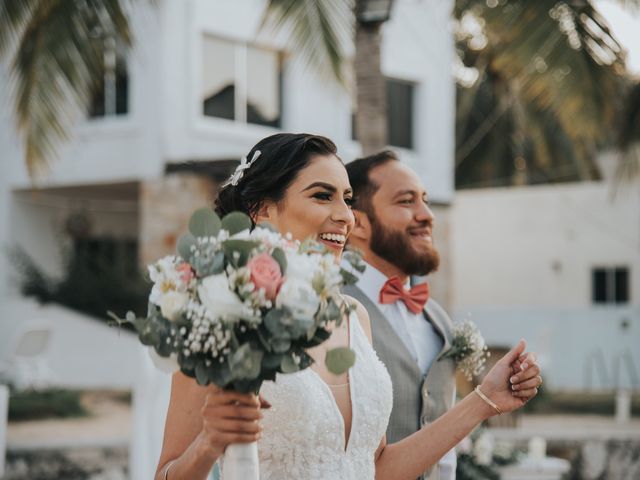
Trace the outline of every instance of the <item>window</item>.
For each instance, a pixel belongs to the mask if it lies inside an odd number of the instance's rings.
[[[592,299],[594,304],[625,304],[629,302],[629,269],[626,267],[610,267],[608,268],[594,268],[592,271]]]
[[[414,148],[413,141],[413,110],[414,84],[406,81],[397,80],[387,78],[386,83],[387,113],[387,126],[388,144],[392,146],[410,149]],[[356,140],[355,114],[352,114],[352,139]]]
[[[410,149],[413,148],[413,107],[414,85],[408,82],[392,79],[387,79],[386,86],[387,106],[388,112],[387,116],[388,134],[388,145]]]
[[[107,48],[104,60],[104,74],[93,93],[89,107],[89,117],[93,118],[117,115],[123,115],[128,113],[128,97],[129,81],[126,60],[120,49],[113,44],[112,48]]]
[[[281,96],[282,76],[281,57],[279,53],[274,51],[232,42],[205,35],[203,49],[203,115],[274,127],[279,127],[281,122]]]

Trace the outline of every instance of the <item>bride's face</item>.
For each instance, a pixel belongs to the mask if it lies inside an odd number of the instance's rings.
[[[284,198],[280,202],[263,205],[259,219],[268,221],[282,233],[290,232],[294,239],[302,241],[309,238],[317,239],[338,255],[343,251],[347,237],[354,226],[354,216],[351,210],[352,192],[345,167],[338,158],[332,155],[319,156],[313,158],[307,166],[298,173],[297,177],[286,190]]]

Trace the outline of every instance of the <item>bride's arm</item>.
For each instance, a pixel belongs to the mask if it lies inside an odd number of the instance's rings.
[[[260,410],[260,400],[254,395],[242,394],[222,390],[214,386],[203,388],[192,379],[180,373],[175,373],[172,379],[171,397],[166,420],[162,450],[154,480],[175,479],[206,479],[215,463],[229,443],[247,443],[257,440],[261,428],[257,421],[262,417]]]
[[[386,437],[382,439],[380,446],[376,453],[376,479],[413,480],[433,466],[450,450],[483,421],[497,413],[493,408],[484,401],[475,393],[471,393],[440,417],[417,432],[396,443],[390,445],[386,445]],[[513,376],[513,363],[520,365],[525,345],[523,340],[497,363],[486,376],[480,388],[483,393],[498,405],[503,412],[513,411],[525,404],[527,400],[538,392],[531,379],[537,376],[540,371],[537,365],[526,357],[523,371]],[[371,341],[371,329],[367,311],[356,301],[358,317],[365,331]],[[514,377],[514,386],[518,386],[513,393],[510,387],[510,377]]]

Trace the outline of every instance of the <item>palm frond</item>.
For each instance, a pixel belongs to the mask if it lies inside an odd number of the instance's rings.
[[[4,57],[18,39],[20,34],[24,29],[29,18],[31,17],[38,6],[40,0],[0,0],[0,58]]]
[[[617,178],[620,183],[630,179],[637,178],[640,174],[640,81],[629,89],[629,93],[626,96],[626,101],[619,118],[617,146],[621,156],[618,163]]]
[[[345,74],[343,66],[345,55],[345,47],[352,37],[353,19],[351,2],[342,0],[269,0],[261,25],[261,29],[269,27],[276,31],[287,29],[289,33],[289,44],[307,65],[313,66],[323,74],[327,74],[327,66],[334,78],[343,83],[345,82]]]
[[[529,123],[529,127],[519,134],[532,147],[528,150],[533,157],[541,156],[537,162],[529,158],[528,165],[558,163],[550,154],[549,142],[541,139],[542,134],[564,137],[560,144],[572,143],[574,147],[564,151],[574,163],[565,161],[562,168],[567,170],[566,179],[577,173],[579,178],[590,179],[599,177],[594,158],[597,148],[611,143],[621,90],[625,84],[624,51],[611,32],[605,21],[588,1],[572,2],[511,0],[501,2],[493,8],[479,0],[457,0],[455,12],[459,19],[464,15],[474,15],[482,26],[487,44],[479,51],[465,56],[484,63],[492,81],[506,83],[510,86],[504,91],[514,94],[515,105],[522,105],[518,116],[513,115],[519,112],[504,113],[514,120]],[[475,124],[477,130],[458,129],[459,136],[457,162],[465,161],[461,154],[475,156],[477,152],[463,147],[486,125],[486,121]],[[468,39],[459,35],[458,49],[464,53],[470,50]],[[543,121],[552,123],[559,131],[549,132]],[[467,112],[472,101],[464,94],[464,105]],[[487,119],[493,118],[495,111],[486,112]],[[493,108],[502,109],[505,105],[496,102]],[[487,81],[486,75],[477,81]],[[460,127],[465,120],[459,119]]]
[[[29,0],[30,8],[8,10],[9,1],[3,4],[1,20],[11,24],[0,54],[11,56],[11,72],[16,101],[15,112],[18,130],[24,139],[26,163],[32,179],[46,167],[50,158],[56,154],[60,141],[68,138],[70,130],[79,112],[85,112],[91,93],[104,75],[104,56],[113,41],[129,47],[132,39],[123,5],[117,0],[38,0]],[[8,41],[15,41],[14,52],[7,51]]]

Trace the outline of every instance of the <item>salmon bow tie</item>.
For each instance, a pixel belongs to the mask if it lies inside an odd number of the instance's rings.
[[[423,283],[416,285],[409,290],[405,289],[402,283],[398,277],[395,276],[388,279],[382,288],[379,295],[379,303],[384,304],[390,304],[400,300],[404,302],[408,310],[415,314],[422,311],[429,297],[429,287],[427,283]]]

